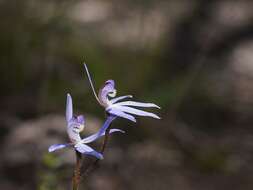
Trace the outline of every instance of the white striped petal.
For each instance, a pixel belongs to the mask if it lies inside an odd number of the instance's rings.
[[[119,101],[120,100],[127,98],[131,98],[134,96],[130,95],[126,95],[124,96],[120,96],[112,99],[109,101],[113,104]]]
[[[120,102],[113,105],[122,106],[129,106],[144,107],[154,107],[160,109],[160,107],[153,103],[146,103],[131,101],[123,101],[125,102]]]
[[[137,115],[142,116],[146,116],[158,119],[160,119],[160,117],[153,113],[148,112],[133,108],[126,106],[117,106],[117,109],[122,110],[120,111],[124,112]]]
[[[113,107],[109,107],[109,109],[107,109],[107,113],[108,112],[113,115],[124,118],[130,120],[134,122],[136,122],[136,120],[132,115],[125,113],[119,109],[118,110],[118,106],[117,108]]]

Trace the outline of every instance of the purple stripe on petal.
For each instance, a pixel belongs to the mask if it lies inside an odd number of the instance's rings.
[[[48,149],[49,152],[51,152],[67,147],[71,145],[69,144],[53,144],[55,145],[51,145]]]
[[[117,102],[126,98],[131,98],[134,96],[130,95],[126,95],[124,96],[120,96],[112,99],[109,101],[113,104]]]
[[[68,123],[72,118],[73,116],[73,107],[72,98],[70,94],[67,94],[66,109],[66,119]]]
[[[97,157],[99,159],[103,159],[103,155],[100,153],[96,151],[90,147],[84,144],[79,143],[75,145],[75,149],[79,152],[83,154],[91,155]]]
[[[125,113],[117,108],[119,108],[120,107],[114,108],[115,107],[107,109],[107,112],[113,115],[124,118],[130,120],[134,122],[136,122],[136,119],[132,116],[126,113]]]
[[[160,109],[160,107],[155,104],[151,103],[146,103],[131,101],[126,101],[124,102],[117,103],[114,105],[121,106],[129,106],[144,107],[154,107]]]
[[[160,119],[160,117],[153,113],[148,112],[144,111],[129,107],[125,106],[118,106],[117,109],[119,109],[124,112],[137,115],[142,116],[146,116],[158,119]]]

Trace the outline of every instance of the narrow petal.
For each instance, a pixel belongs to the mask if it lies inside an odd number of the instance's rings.
[[[126,106],[120,106],[116,107],[119,109],[123,112],[124,112],[137,115],[142,116],[146,116],[158,119],[160,119],[160,117],[153,113],[148,112],[133,108]]]
[[[86,143],[88,142],[86,141],[91,142],[95,140],[101,136],[106,130],[110,125],[112,121],[117,117],[113,116],[108,116],[106,121],[105,121],[103,125],[100,129],[96,134],[92,135],[91,136],[84,139],[81,141],[85,140],[83,141],[86,142]]]
[[[99,131],[99,135],[103,134],[110,125],[115,118],[116,120],[116,116],[110,115],[109,115],[103,125],[100,129]]]
[[[109,101],[113,104],[123,99],[127,98],[131,98],[134,96],[130,95],[126,95],[124,96],[120,96],[112,99]]]
[[[92,91],[95,97],[99,104],[101,104],[101,103],[95,90],[92,79],[89,72],[87,65],[84,63],[84,65],[88,78],[90,85],[92,89]]]
[[[90,155],[95,157],[99,159],[103,159],[103,155],[100,153],[96,151],[90,147],[84,144],[79,143],[75,145],[75,149],[79,152],[83,154]]]
[[[126,101],[124,102],[117,103],[114,105],[123,106],[129,106],[144,107],[154,107],[159,109],[161,108],[157,105],[153,103],[146,103],[131,101]]]
[[[118,110],[118,106],[117,108],[112,107],[114,108],[110,108],[106,110],[107,112],[113,115],[124,118],[130,120],[134,122],[136,122],[136,120],[132,115],[125,113],[119,109]],[[123,107],[122,105],[121,107]]]
[[[105,130],[101,135],[100,131],[90,136],[85,138],[80,141],[82,143],[86,143],[84,144],[90,143],[105,135]],[[126,133],[125,132],[125,131],[118,129],[111,129],[109,132],[109,134],[116,132]]]
[[[70,94],[67,94],[66,109],[66,119],[68,123],[72,118],[73,116],[73,107],[72,98]]]
[[[70,144],[53,144],[55,145],[51,145],[48,149],[49,152],[53,152],[60,149],[70,146]]]

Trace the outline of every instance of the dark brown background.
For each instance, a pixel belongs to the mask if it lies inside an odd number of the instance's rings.
[[[61,190],[70,188],[74,159],[73,151],[65,150],[52,154],[47,153],[48,145],[67,141],[64,117],[66,92],[70,92],[73,96],[75,109],[79,113],[83,113],[87,119],[87,125],[84,131],[84,136],[97,130],[104,120],[104,112],[92,96],[82,64],[85,59],[92,74],[97,90],[107,78],[116,80],[118,95],[133,94],[136,100],[158,103],[162,108],[159,113],[163,119],[160,121],[139,117],[137,125],[119,118],[113,125],[127,131],[127,135],[113,135],[99,168],[83,182],[83,189],[98,190],[144,189],[149,190],[221,190],[225,189],[236,190],[240,189],[247,190],[253,189],[253,125],[253,14],[252,10],[253,2],[245,0],[236,1],[214,0],[209,1],[195,0],[166,1],[158,0],[107,0],[74,1],[66,0],[36,0],[18,1],[0,0],[0,82],[1,86],[0,97],[0,144],[1,148],[0,165],[0,189],[12,190],[16,189]]]

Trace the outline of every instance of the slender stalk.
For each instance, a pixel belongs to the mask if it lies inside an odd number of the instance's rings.
[[[81,174],[80,172],[81,168],[82,157],[81,153],[80,153],[76,151],[76,163],[73,176],[72,180],[73,188],[71,189],[76,190],[78,190],[80,182]]]
[[[96,167],[100,160],[98,159],[96,159],[93,163],[89,163],[87,167],[82,174],[83,177],[88,176],[89,173],[93,171]],[[109,139],[109,135],[110,127],[108,127],[105,132],[105,136],[101,147],[100,149],[100,153],[103,154],[105,150],[106,146],[108,143]]]
[[[106,129],[105,136],[103,143],[101,147],[101,151],[100,149],[101,153],[104,153],[106,146],[109,140],[109,135],[110,127],[109,127]]]
[[[103,154],[104,152],[109,139],[109,134],[111,126],[113,120],[117,118],[114,116],[109,116],[111,115],[107,116],[107,119],[101,129],[102,129],[102,132],[104,128],[106,128],[105,133],[104,139],[100,149],[100,153]],[[100,160],[98,159],[94,159],[96,160],[89,160],[87,164],[86,163],[84,168],[84,165],[82,166],[81,171],[81,177],[85,177],[96,168],[97,165]]]

